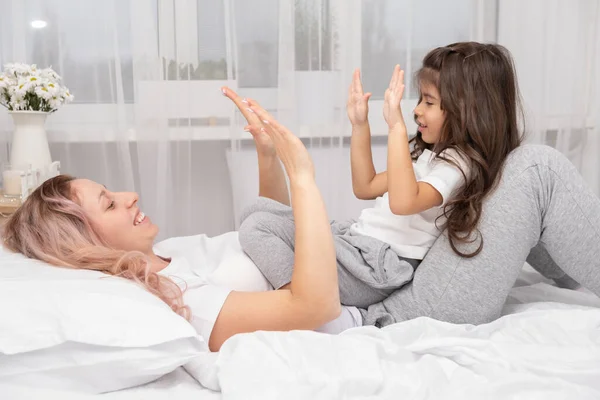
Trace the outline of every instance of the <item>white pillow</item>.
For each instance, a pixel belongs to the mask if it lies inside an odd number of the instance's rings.
[[[187,321],[176,314],[162,301],[135,284],[124,279],[112,277],[93,271],[56,268],[0,248],[0,383],[14,384],[44,388],[96,393],[118,390],[150,382],[184,364],[207,349],[206,344]]]

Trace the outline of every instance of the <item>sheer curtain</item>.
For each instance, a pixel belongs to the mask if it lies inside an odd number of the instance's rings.
[[[115,190],[137,190],[142,208],[161,228],[161,238],[202,233],[213,235],[237,228],[240,210],[257,196],[256,154],[238,112],[219,92],[225,84],[258,101],[304,140],[315,159],[318,180],[332,219],[353,218],[369,203],[356,200],[351,190],[349,148],[350,129],[345,112],[346,95],[353,68],[361,67],[365,89],[372,92],[370,119],[373,130],[375,165],[382,170],[386,161],[386,131],[381,111],[383,93],[394,65],[400,63],[411,78],[428,49],[460,40],[496,41],[499,37],[515,54],[527,105],[537,104],[539,59],[547,70],[542,99],[548,103],[552,87],[551,74],[558,74],[560,86],[565,88],[562,102],[536,111],[535,140],[548,142],[569,153],[590,181],[598,180],[596,158],[598,147],[597,120],[598,103],[587,103],[578,96],[587,96],[595,70],[589,62],[598,62],[598,40],[592,50],[593,30],[576,27],[579,36],[568,36],[586,55],[570,48],[561,51],[555,44],[567,43],[557,33],[549,43],[543,37],[553,24],[565,24],[560,9],[544,8],[561,2],[532,2],[550,18],[542,31],[531,32],[531,46],[547,43],[544,51],[534,57],[507,24],[511,18],[525,18],[522,10],[508,8],[512,1],[467,0],[422,2],[415,0],[82,0],[0,0],[0,63],[23,62],[54,67],[74,94],[76,101],[49,117],[47,127],[53,158],[62,162],[62,172],[96,180]],[[0,111],[0,161],[8,157],[13,126],[8,114]],[[401,106],[408,117],[416,103],[416,90],[409,79],[407,95]],[[583,8],[568,18],[569,27],[594,14]],[[32,20],[48,21],[44,29],[32,29]],[[545,124],[547,115],[560,116],[556,125]],[[579,69],[561,70],[570,66],[573,60]]]
[[[383,95],[395,64],[400,64],[407,72],[407,92],[402,108],[409,121],[409,131],[417,132],[411,117],[416,101],[417,93],[411,78],[420,65],[424,55],[432,48],[458,41],[470,40],[495,41],[496,2],[467,0],[422,2],[411,0],[284,0],[270,3],[278,10],[277,17],[249,26],[253,22],[239,21],[234,26],[235,34],[245,35],[247,41],[250,37],[249,32],[269,26],[278,31],[278,42],[271,42],[278,57],[260,59],[256,64],[248,64],[248,60],[239,57],[239,66],[245,70],[266,68],[276,83],[272,92],[276,99],[269,106],[283,122],[304,140],[315,161],[317,178],[331,219],[356,218],[369,203],[355,199],[351,185],[349,144],[351,131],[345,109],[347,90],[354,68],[361,68],[365,90],[373,93],[370,103],[370,120],[372,129],[374,161],[378,170],[385,170],[387,131],[382,115]],[[235,141],[228,157],[231,175],[236,222],[243,207],[254,199],[257,191],[256,160],[252,147],[240,139]],[[249,81],[243,81],[240,74],[240,92],[248,94]],[[239,41],[238,50],[253,44]],[[241,7],[242,2],[234,2],[236,7]]]
[[[520,85],[525,105],[528,141],[547,144],[566,154],[577,167],[596,194],[600,195],[600,103],[598,98],[600,93],[600,3],[595,0],[532,0],[525,2],[514,0],[500,0],[499,5],[498,41],[510,49],[514,56]]]
[[[213,40],[225,41],[224,35],[214,36],[225,20],[222,15],[220,20],[202,7],[216,8],[213,13],[223,12],[218,2],[205,1],[119,0],[84,0],[75,2],[66,0],[0,0],[0,63],[24,62],[53,67],[75,95],[75,102],[50,116],[46,125],[53,159],[61,161],[61,172],[95,180],[114,190],[134,190],[140,193],[140,206],[161,228],[161,238],[200,233],[217,234],[234,228],[231,195],[225,152],[230,146],[230,121],[233,111],[230,104],[220,96],[219,85],[230,83],[233,65],[221,59],[221,54],[210,53]],[[3,144],[1,160],[8,158],[13,125],[8,113],[0,112],[0,131]],[[35,30],[30,23],[35,20],[47,21],[47,27]]]
[[[381,114],[382,93],[394,64],[399,62],[412,74],[427,49],[454,41],[471,39],[493,40],[494,2],[474,0],[419,2],[412,0],[226,0],[222,1],[206,0],[0,0],[0,62],[26,62],[55,68],[75,95],[75,102],[49,117],[47,127],[53,158],[62,162],[62,172],[93,179],[115,190],[137,190],[142,208],[162,228],[161,237],[201,233],[215,234],[236,228],[240,209],[257,195],[257,179],[254,151],[237,112],[218,90],[224,84],[256,99],[303,138],[316,159],[318,179],[332,218],[354,217],[364,205],[352,196],[349,171],[349,131],[344,105],[352,69],[362,67],[366,90],[374,92],[371,115],[376,145],[376,164],[385,165],[385,131]],[[3,143],[2,160],[8,157],[13,124],[7,113],[0,113],[0,130]],[[409,113],[415,103],[413,87],[402,107]],[[35,20],[47,21],[47,27],[35,30],[30,23]]]

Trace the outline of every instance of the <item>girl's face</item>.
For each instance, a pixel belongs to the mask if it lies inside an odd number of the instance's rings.
[[[420,83],[420,101],[414,111],[419,132],[420,132],[424,141],[429,144],[434,144],[439,142],[441,135],[442,127],[445,120],[445,113],[441,108],[441,97],[437,88],[433,84],[427,83]]]

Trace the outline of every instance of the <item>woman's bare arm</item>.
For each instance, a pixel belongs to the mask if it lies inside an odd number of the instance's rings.
[[[339,316],[341,309],[339,294],[335,251],[325,206],[314,178],[314,169],[311,158],[301,141],[256,104],[250,107],[264,124],[264,130],[273,141],[278,156],[285,168],[290,180],[291,200],[296,227],[295,236],[296,241],[294,269],[289,289],[257,293],[233,292],[229,295],[218,317],[209,340],[209,346],[212,351],[217,351],[228,338],[238,333],[267,330],[314,329]]]

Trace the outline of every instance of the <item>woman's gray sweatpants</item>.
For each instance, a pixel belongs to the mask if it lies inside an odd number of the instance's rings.
[[[482,252],[472,258],[462,258],[453,252],[446,235],[442,234],[416,270],[412,281],[383,300],[362,310],[363,324],[381,326],[423,316],[454,323],[481,324],[499,317],[507,296],[526,260],[540,272],[563,286],[572,287],[579,283],[600,297],[600,200],[585,184],[574,166],[559,152],[547,146],[524,145],[514,151],[507,159],[499,185],[485,202],[478,228],[484,240]],[[263,269],[265,275],[282,273]],[[463,251],[471,250],[472,246],[459,246]]]
[[[333,220],[331,227],[335,246],[338,270],[338,280],[341,304],[365,308],[386,298],[396,290],[410,281],[420,261],[401,257],[386,243],[371,237],[350,234],[349,229],[354,221],[337,222]],[[295,229],[292,208],[269,198],[259,198],[255,203],[245,209],[241,217],[241,225],[239,229],[239,239],[242,247],[275,289],[290,283],[294,263]]]

